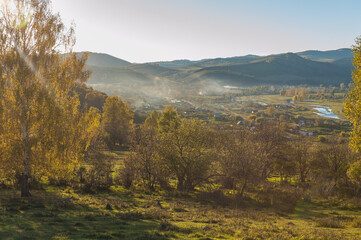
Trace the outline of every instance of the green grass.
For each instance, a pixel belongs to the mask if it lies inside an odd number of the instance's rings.
[[[320,100],[304,101],[299,104],[310,108],[310,105],[316,105],[327,106],[331,108],[333,113],[337,114],[340,119],[344,119],[345,118],[343,110],[344,109],[344,105],[343,101],[345,100],[341,99],[330,100],[322,99],[324,100]],[[314,114],[314,115],[318,116],[315,114]],[[312,108],[311,109],[312,111]]]
[[[240,102],[249,102],[260,103],[270,105],[290,105],[286,102],[292,101],[292,97],[285,96],[281,96],[277,94],[269,94],[263,95],[242,96],[234,98],[237,101],[231,101],[227,99],[222,96],[196,96],[190,97],[189,101],[193,102],[197,105],[203,105],[204,108],[216,112],[224,113],[228,113],[234,115],[240,115],[243,104]],[[339,116],[342,120],[344,118],[343,107],[343,101],[345,101],[341,98],[339,99],[322,99],[324,100],[318,99],[309,100],[298,102],[292,106],[296,106],[291,111],[294,116],[299,115],[308,118],[323,118],[314,113],[311,105],[319,105],[331,107],[333,112]],[[306,112],[297,110],[297,106],[302,106],[307,108]]]
[[[273,176],[271,178],[270,176],[267,180],[270,182],[275,183],[281,183],[282,181],[281,177],[279,176]],[[290,177],[292,178],[287,178],[286,181],[291,184],[294,185],[295,185],[299,182],[298,179],[294,178],[296,177]]]
[[[238,207],[226,207],[205,199],[200,200],[197,193],[188,195],[171,194],[163,192],[154,194],[126,190],[120,187],[114,188],[111,192],[95,194],[79,194],[67,189],[52,188],[48,187],[44,190],[32,191],[33,196],[30,200],[18,198],[19,193],[11,190],[1,190],[0,223],[0,239],[361,239],[361,211],[357,209],[339,206],[320,201],[312,202],[299,202],[292,212],[283,212],[273,208],[260,207],[259,205],[245,202]],[[112,206],[111,210],[105,209],[108,203]],[[162,208],[157,206],[157,201],[161,202]]]
[[[254,100],[255,98],[258,99],[264,100],[265,103],[270,104],[284,104],[286,100],[287,101],[293,100],[292,99],[292,97],[282,96],[278,94],[274,94],[270,95],[261,95],[249,96],[241,97],[240,100],[243,101],[247,101],[251,100],[256,101],[258,100]]]

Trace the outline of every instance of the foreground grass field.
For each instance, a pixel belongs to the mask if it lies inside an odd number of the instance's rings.
[[[250,200],[239,202],[239,206],[225,207],[210,200],[209,195],[198,193],[187,195],[181,195],[174,193],[167,193],[147,194],[140,192],[131,192],[121,188],[115,188],[109,192],[101,194],[77,194],[68,189],[48,188],[41,190],[33,191],[32,199],[21,199],[18,192],[11,190],[1,190],[0,223],[0,239],[361,239],[361,209],[343,205],[331,205],[326,202],[316,201],[308,202],[300,201],[290,213],[265,207],[254,203]]]

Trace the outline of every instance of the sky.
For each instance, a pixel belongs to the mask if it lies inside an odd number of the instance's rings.
[[[73,22],[75,26],[77,41],[74,51],[89,51],[109,54],[128,61],[137,63],[181,59],[188,59],[195,60],[208,58],[241,56],[249,54],[263,55],[310,50],[327,50],[351,47],[355,40],[361,33],[361,0],[356,0],[52,0],[53,12],[59,12],[65,24],[69,26]]]

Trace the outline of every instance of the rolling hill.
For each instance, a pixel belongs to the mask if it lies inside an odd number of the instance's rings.
[[[89,83],[95,86],[113,84],[112,91],[115,88],[123,88],[129,91],[138,90],[144,86],[156,88],[160,85],[175,88],[194,88],[200,85],[204,86],[215,82],[221,86],[229,85],[232,86],[242,86],[247,87],[261,85],[304,85],[317,86],[321,84],[328,85],[338,85],[341,83],[347,83],[351,81],[352,62],[352,53],[350,49],[340,49],[329,51],[308,51],[296,53],[289,53],[260,57],[262,56],[251,55],[236,57],[224,58],[206,59],[197,61],[185,60],[180,60],[139,64],[129,62],[106,54],[92,53],[88,59],[87,66],[93,73]]]
[[[332,62],[336,60],[347,58],[352,58],[353,56],[351,49],[347,48],[342,48],[342,49],[326,51],[321,51],[313,50],[301,52],[297,53],[298,55],[311,60],[325,62]]]
[[[217,81],[223,83],[239,86],[250,86],[262,84],[283,85],[300,85],[304,84],[309,85],[313,85],[328,84],[337,85],[341,82],[344,82],[351,77],[350,73],[343,67],[330,63],[313,61],[303,58],[296,54],[292,53],[287,53],[258,59],[250,62],[230,64],[216,66],[203,68],[196,71],[200,76],[198,77],[202,78],[206,77]]]
[[[120,67],[129,66],[133,64],[129,62],[115,57],[107,54],[101,53],[95,53],[89,52],[88,60],[87,61],[87,65],[89,65],[101,67]],[[79,55],[81,55],[85,52],[80,52]]]

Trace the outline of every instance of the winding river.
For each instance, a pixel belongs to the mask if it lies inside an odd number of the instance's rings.
[[[313,112],[316,114],[323,117],[334,119],[341,119],[334,113],[333,113],[331,108],[327,106],[313,105],[312,105],[314,110],[316,110],[316,112]]]

